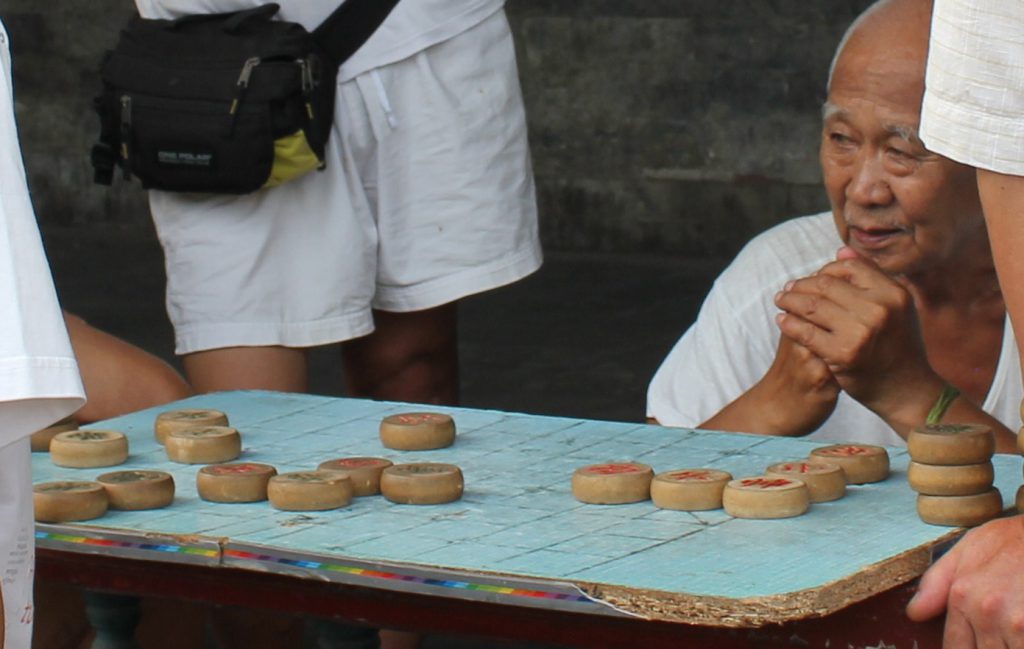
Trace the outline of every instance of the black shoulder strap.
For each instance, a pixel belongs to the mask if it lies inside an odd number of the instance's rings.
[[[313,31],[313,37],[323,50],[333,57],[336,63],[340,65],[359,49],[385,20],[399,0],[345,0],[326,20]]]

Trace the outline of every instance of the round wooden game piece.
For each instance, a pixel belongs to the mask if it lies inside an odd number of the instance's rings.
[[[976,526],[999,516],[1003,512],[1002,498],[998,489],[992,488],[982,493],[962,496],[938,496],[919,494],[917,498],[917,510],[922,521],[935,525],[962,527]]]
[[[242,463],[214,464],[200,468],[196,475],[196,484],[199,497],[206,501],[228,503],[243,503],[267,500],[268,481],[277,474],[275,467],[260,463]]]
[[[161,471],[137,470],[127,470],[102,474],[96,478],[106,491],[110,508],[120,510],[144,510],[162,508],[172,504],[175,492],[173,477],[168,473]]]
[[[810,505],[810,495],[806,484],[797,479],[777,476],[756,476],[733,480],[726,484],[723,494],[723,507],[728,514],[737,518],[756,519],[773,519],[794,517],[805,513]]]
[[[995,450],[995,437],[990,427],[979,424],[968,424],[952,423],[950,424],[935,424],[919,426],[912,429],[907,438],[907,446],[911,459],[920,463],[936,465],[955,465],[978,464],[990,460]]]
[[[848,484],[862,484],[879,482],[888,478],[890,470],[889,456],[886,450],[880,446],[860,444],[837,444],[811,450],[810,460],[830,462],[841,466],[845,473]]]
[[[451,416],[440,413],[418,412],[389,415],[381,421],[379,432],[381,441],[385,447],[398,450],[430,450],[448,447],[454,443],[456,435],[455,423]]]
[[[457,465],[444,463],[409,463],[390,466],[383,470],[380,483],[381,492],[387,500],[398,504],[421,505],[441,504],[455,501],[461,498],[464,487],[463,474]]]
[[[267,487],[267,495],[272,506],[280,510],[293,511],[318,511],[335,509],[349,505],[353,496],[352,482],[348,477],[337,473],[326,471],[300,471],[276,475],[270,478]]]
[[[48,451],[50,442],[55,435],[62,432],[72,431],[78,429],[78,424],[73,416],[69,416],[47,427],[33,433],[30,438],[31,451],[36,452],[44,452]]]
[[[154,436],[160,444],[164,444],[168,434],[174,431],[197,427],[214,426],[228,426],[229,422],[226,414],[218,410],[208,409],[179,409],[160,413],[155,419],[154,428]]]
[[[846,492],[846,473],[837,463],[821,461],[798,461],[779,463],[771,465],[765,471],[767,476],[778,476],[798,479],[805,483],[808,489],[811,503],[817,503],[834,501],[843,497]]]
[[[651,498],[651,485],[653,477],[653,469],[645,464],[634,462],[617,462],[591,465],[576,469],[572,477],[572,491],[575,498],[582,502],[592,504],[623,504],[643,501]]]
[[[726,483],[732,479],[732,475],[725,471],[703,468],[686,468],[661,473],[654,476],[650,485],[650,496],[655,505],[660,508],[684,511],[701,511],[722,508],[722,494]]]
[[[59,466],[77,468],[90,468],[112,466],[125,462],[128,456],[128,440],[124,434],[116,431],[104,430],[81,429],[59,433],[50,441],[50,454],[52,462]]]
[[[1018,514],[1024,513],[1024,485],[1021,485],[1018,489],[1016,493],[1015,500],[1015,506]]]
[[[35,520],[41,522],[54,523],[89,520],[101,517],[106,513],[108,506],[108,496],[102,484],[91,481],[56,481],[37,484],[33,486],[33,496]]]
[[[241,438],[237,429],[227,426],[205,426],[207,427],[189,428],[169,432],[165,440],[165,448],[168,458],[175,462],[190,464],[208,464],[235,460],[241,454]]]
[[[987,491],[993,486],[994,470],[991,462],[966,465],[932,465],[911,461],[908,466],[907,475],[910,487],[920,494],[940,496],[957,496],[977,494]]]
[[[1017,447],[1019,453],[1024,454],[1024,426],[1017,432]]]
[[[380,493],[380,483],[382,472],[388,467],[394,465],[391,461],[383,458],[367,457],[349,457],[329,460],[321,463],[318,467],[319,470],[334,471],[348,476],[352,482],[354,495],[358,497],[372,495]]]

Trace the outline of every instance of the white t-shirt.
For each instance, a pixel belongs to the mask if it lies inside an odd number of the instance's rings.
[[[57,300],[28,194],[13,112],[10,57],[6,32],[0,22],[0,200],[0,569],[6,617],[6,648],[19,649],[30,647],[32,612],[33,519],[28,435],[76,411],[84,402],[84,393]]]
[[[435,44],[453,37],[472,27],[503,7],[505,0],[400,0],[383,23],[357,52],[340,67],[338,82],[349,80],[368,70],[404,59]],[[185,14],[235,11],[264,4],[267,0],[135,0],[140,14],[146,18],[173,18]],[[278,18],[300,23],[309,30],[315,29],[339,4],[338,0],[276,0],[281,7]]]
[[[759,381],[773,362],[780,334],[773,318],[779,312],[772,298],[788,280],[807,276],[833,260],[841,244],[831,212],[789,220],[755,237],[717,279],[695,322],[679,340],[656,373],[648,389],[647,415],[668,426],[694,427],[707,420]],[[901,445],[905,442],[879,417],[843,392],[831,417],[809,438],[824,441]],[[997,369],[983,408],[1013,430],[1018,426],[1018,410],[1023,392],[1016,343],[1007,317]]]
[[[964,164],[1010,175],[1024,176],[1024,2],[1003,0],[935,0],[920,129],[920,136],[929,149]]]

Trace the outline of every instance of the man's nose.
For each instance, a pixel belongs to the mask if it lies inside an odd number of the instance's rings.
[[[857,160],[850,183],[847,188],[847,199],[863,206],[872,206],[887,205],[893,201],[893,195],[883,163],[877,156],[866,153]]]

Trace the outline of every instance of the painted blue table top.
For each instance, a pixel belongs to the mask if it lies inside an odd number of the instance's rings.
[[[405,452],[383,448],[378,436],[379,421],[388,414],[425,410],[406,404],[255,391],[210,394],[111,420],[89,427],[120,430],[130,438],[130,458],[118,468],[72,469],[54,466],[46,453],[33,453],[34,481],[89,479],[120,468],[169,471],[176,481],[176,498],[169,508],[138,512],[110,511],[102,518],[78,524],[36,525],[40,547],[129,557],[268,570],[362,585],[525,605],[742,627],[824,614],[913,578],[925,569],[933,547],[957,536],[958,530],[924,524],[915,513],[915,495],[906,483],[907,456],[903,448],[889,449],[894,474],[883,483],[851,487],[842,500],[816,505],[798,518],[768,521],[734,519],[720,510],[692,513],[657,509],[651,502],[612,506],[584,505],[573,498],[569,482],[576,467],[599,462],[633,460],[649,464],[658,472],[686,467],[715,467],[739,477],[758,475],[771,463],[804,458],[818,443],[802,440],[444,407],[428,408],[453,415],[459,432],[455,445],[442,450]],[[376,496],[355,499],[349,507],[325,512],[283,512],[263,503],[223,504],[200,500],[195,489],[196,466],[170,462],[152,434],[156,414],[181,407],[222,409],[244,436],[241,460],[273,464],[279,472],[314,469],[323,460],[349,456],[379,456],[398,462],[437,461],[459,464],[465,476],[465,496],[455,503],[432,506],[402,506]],[[996,456],[996,482],[1009,508],[1021,479],[1021,457]]]

